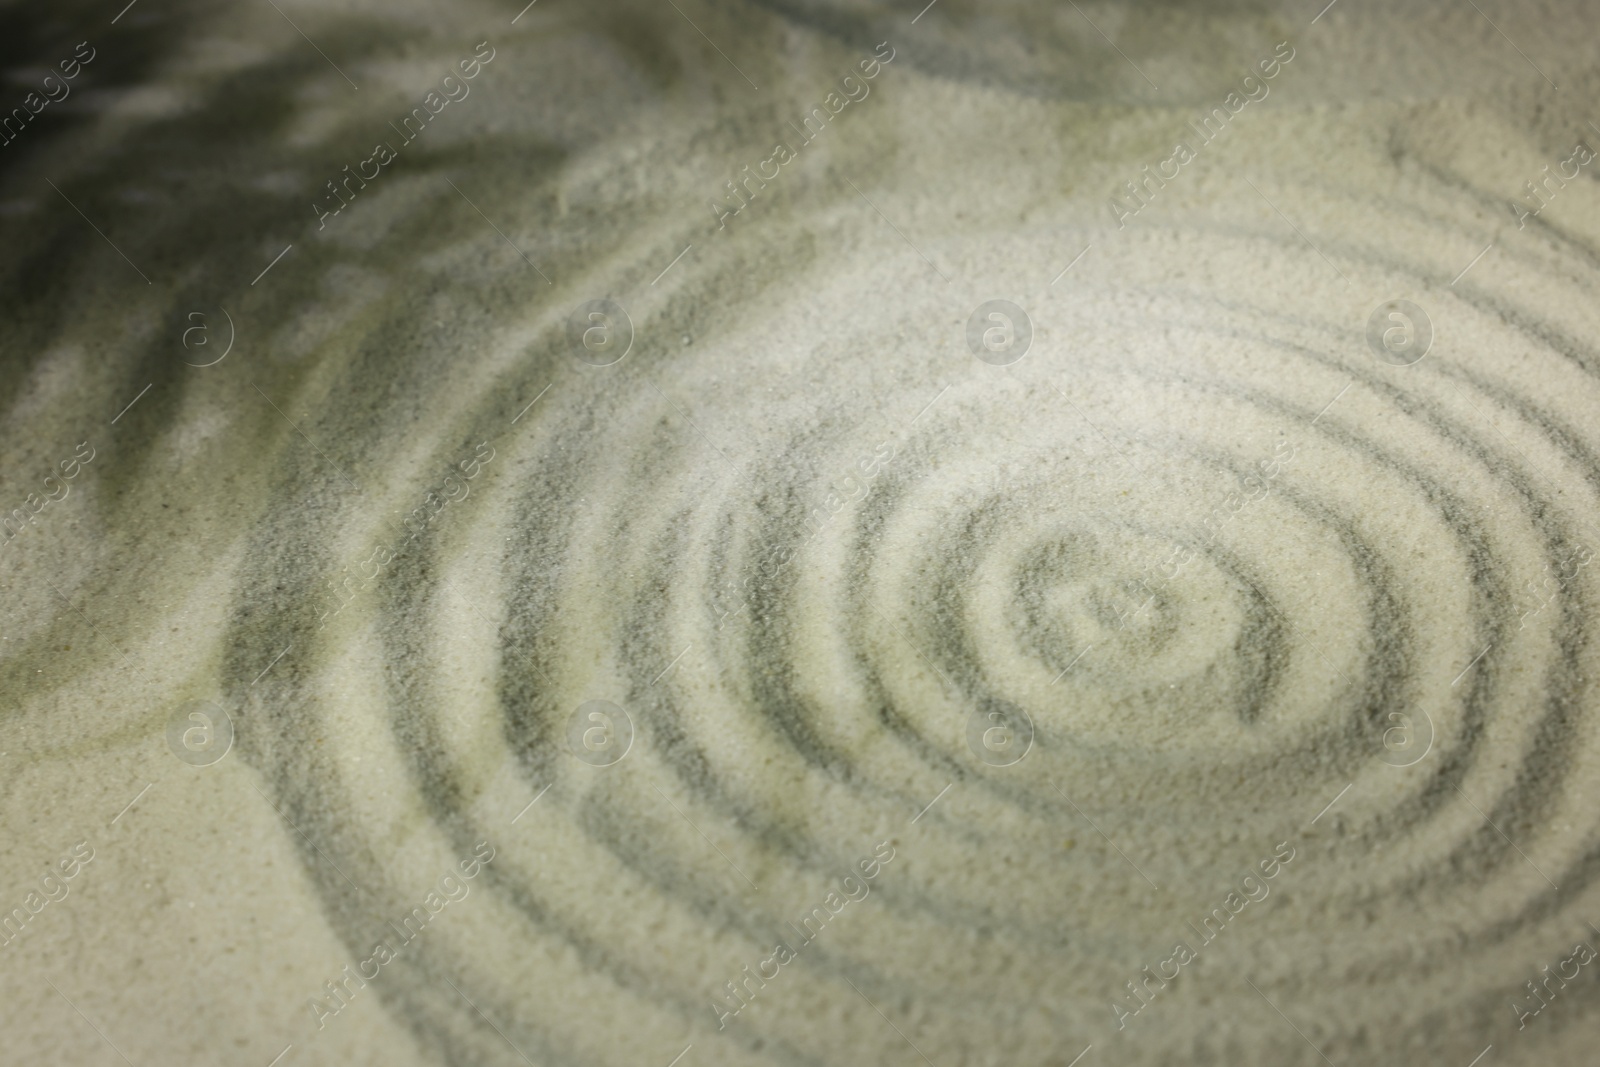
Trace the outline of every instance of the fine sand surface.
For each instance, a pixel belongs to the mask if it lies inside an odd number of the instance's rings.
[[[1,105],[22,108],[0,156],[0,589],[0,1062],[86,1064],[995,1065],[1589,1064],[1600,1019],[1600,564],[1600,52],[1595,3],[1095,3],[658,0],[628,2],[97,4],[0,4]]]

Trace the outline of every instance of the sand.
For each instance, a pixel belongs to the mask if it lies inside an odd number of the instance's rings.
[[[1595,550],[1600,547],[1597,333],[1596,65],[1589,6],[1134,5],[588,4],[174,8],[7,10],[17,105],[86,38],[95,56],[5,148],[0,499],[5,506],[0,918],[12,910],[0,978],[17,1062],[716,1064],[1472,1063],[1580,1063],[1597,1025]]]

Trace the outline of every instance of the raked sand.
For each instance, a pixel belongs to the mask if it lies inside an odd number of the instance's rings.
[[[1600,965],[1600,722],[1595,639],[1600,545],[1600,203],[1593,5],[1135,4],[606,3],[190,6],[6,5],[6,92],[34,115],[0,152],[0,492],[5,614],[0,659],[0,984],[7,1062],[248,1064],[1351,1064],[1578,1064],[1592,1056]]]

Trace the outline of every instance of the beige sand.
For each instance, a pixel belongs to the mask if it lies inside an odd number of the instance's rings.
[[[1599,140],[1592,5],[1322,6],[897,5],[652,3],[175,9],[145,0],[123,14],[57,4],[47,26],[13,4],[17,103],[86,37],[96,56],[5,151],[0,499],[15,518],[5,547],[0,894],[19,931],[2,949],[8,1062],[350,1063],[843,1064],[1470,1063],[1586,1063],[1596,1020],[1595,796],[1596,296],[1600,201],[1581,151]]]

